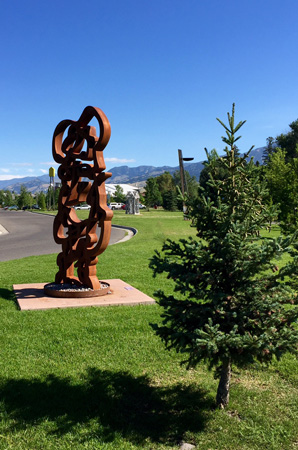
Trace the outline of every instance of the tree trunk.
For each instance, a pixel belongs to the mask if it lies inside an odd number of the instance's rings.
[[[220,408],[224,408],[228,405],[229,401],[229,390],[230,386],[231,370],[231,364],[230,360],[227,360],[223,362],[221,372],[220,379],[217,392],[216,401],[216,405]]]

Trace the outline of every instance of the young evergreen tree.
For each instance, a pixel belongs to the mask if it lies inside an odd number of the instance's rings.
[[[206,361],[219,378],[216,403],[220,408],[228,405],[231,371],[233,366],[247,366],[255,362],[268,363],[275,357],[280,358],[286,351],[297,352],[298,330],[295,325],[298,315],[295,287],[293,283],[297,282],[298,268],[298,242],[294,236],[263,239],[259,237],[260,230],[267,225],[275,208],[264,203],[265,187],[258,178],[258,171],[251,160],[247,163],[247,154],[240,158],[234,144],[240,139],[236,135],[245,122],[234,123],[234,104],[232,114],[228,114],[228,125],[217,119],[224,128],[227,135],[222,138],[226,145],[224,157],[215,157],[207,152],[208,162],[209,188],[199,186],[199,196],[190,209],[199,239],[181,239],[178,243],[168,239],[163,246],[162,252],[156,252],[150,263],[154,276],[165,271],[175,283],[174,295],[168,295],[159,289],[157,295],[159,304],[164,308],[162,325],[152,324],[156,333],[165,343],[168,349],[174,348],[183,354],[188,367],[194,367],[201,361]],[[285,251],[290,257],[290,261],[279,270],[275,263]],[[217,176],[219,165],[225,174],[224,178]]]
[[[223,162],[219,159],[217,151],[214,148],[208,155],[208,161],[204,162],[204,166],[205,166],[202,170],[200,174],[199,181],[200,186],[204,189],[205,196],[213,200],[217,198],[217,186],[214,190],[214,180],[224,180],[227,175],[227,170],[222,163]],[[209,182],[213,179],[213,183]],[[236,154],[235,157],[239,157]],[[206,149],[204,150],[208,153]]]

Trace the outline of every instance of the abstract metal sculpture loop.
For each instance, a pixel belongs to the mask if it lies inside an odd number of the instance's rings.
[[[103,288],[96,275],[96,264],[98,260],[97,256],[105,250],[109,242],[111,230],[111,220],[114,213],[108,208],[105,186],[105,182],[112,174],[104,171],[106,168],[103,155],[103,151],[109,140],[111,132],[109,121],[103,112],[99,108],[87,106],[78,121],[64,120],[59,123],[54,131],[52,148],[54,160],[59,164],[58,175],[61,180],[61,187],[58,204],[58,212],[54,222],[54,236],[55,242],[62,245],[62,252],[58,254],[57,260],[58,270],[55,280],[55,284],[69,284],[92,289],[97,291]],[[89,217],[81,221],[77,216],[74,206],[82,202],[87,202],[90,206]],[[88,125],[92,119],[96,119],[99,126],[99,136],[96,135],[96,127]],[[100,230],[100,235],[98,239],[96,232],[98,226]],[[92,160],[92,164],[84,162]],[[75,268],[77,268],[77,276],[75,276]]]

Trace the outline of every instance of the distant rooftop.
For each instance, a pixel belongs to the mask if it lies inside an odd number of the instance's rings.
[[[131,191],[140,190],[135,186],[134,186],[127,184],[106,184],[105,186],[107,194],[113,195],[115,193],[116,187],[116,186],[120,186],[123,190],[123,194],[126,195],[127,195],[128,192],[133,192]]]

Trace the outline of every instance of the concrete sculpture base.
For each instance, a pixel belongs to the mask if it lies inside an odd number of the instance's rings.
[[[46,283],[12,285],[14,290],[20,310],[41,310],[59,308],[98,306],[117,306],[124,305],[131,306],[141,304],[151,304],[155,303],[154,299],[148,296],[130,285],[119,279],[113,279],[109,280],[102,280],[109,284],[111,293],[99,297],[77,298],[62,298],[46,296],[44,292],[44,287]]]

